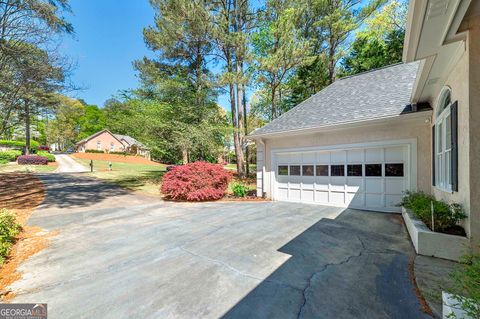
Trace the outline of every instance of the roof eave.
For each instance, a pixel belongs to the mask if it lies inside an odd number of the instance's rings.
[[[298,129],[275,132],[260,134],[251,134],[245,138],[254,140],[268,138],[272,138],[306,134],[317,133],[335,130],[346,129],[381,124],[388,123],[393,120],[410,120],[428,117],[425,119],[430,119],[432,113],[431,109],[430,109],[404,114],[400,114],[388,116],[385,116],[358,121],[340,122],[342,123],[329,124],[311,128]]]

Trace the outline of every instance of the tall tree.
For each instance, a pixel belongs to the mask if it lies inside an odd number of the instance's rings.
[[[300,31],[296,28],[297,13],[288,1],[280,0],[271,0],[267,2],[267,8],[265,12],[261,17],[261,21],[257,32],[252,35],[252,42],[254,58],[255,78],[265,92],[270,105],[271,114],[270,118],[274,119],[285,110],[279,110],[279,103],[285,95],[285,84],[291,77],[295,69],[304,63],[306,60],[309,48],[309,43],[301,36]]]
[[[162,95],[173,91],[165,88],[172,84],[184,92],[182,104],[186,99],[189,107],[188,114],[191,118],[191,125],[200,124],[216,96],[212,86],[212,76],[207,67],[207,56],[212,52],[212,44],[210,34],[210,15],[208,3],[201,0],[150,0],[151,4],[156,11],[155,25],[144,29],[145,41],[150,49],[159,54],[155,60],[145,58],[135,63],[136,68],[140,71],[140,75],[144,88],[141,93],[157,99],[163,102],[175,104],[177,103],[169,98],[165,99]],[[184,142],[183,160],[186,164],[189,160],[190,143]],[[185,137],[180,139],[188,141],[189,130],[184,130]],[[179,83],[178,79],[184,80],[186,85]]]
[[[389,3],[367,20],[365,29],[357,33],[356,38],[348,55],[343,59],[340,73],[346,75],[351,75],[402,61],[403,46],[405,31],[407,8],[406,3],[400,2],[394,0]]]
[[[213,24],[212,28],[213,36],[216,46],[216,55],[221,62],[224,70],[220,76],[220,84],[227,87],[230,102],[231,118],[233,129],[233,137],[236,159],[237,171],[240,177],[246,177],[244,149],[245,142],[244,137],[245,133],[244,122],[246,107],[246,102],[244,97],[244,93],[246,82],[246,77],[244,73],[244,63],[248,55],[247,34],[251,27],[247,26],[251,21],[252,14],[250,4],[248,0],[218,0],[213,2],[214,5],[211,11]]]

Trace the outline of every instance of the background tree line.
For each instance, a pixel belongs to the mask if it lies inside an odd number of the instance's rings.
[[[253,130],[274,119],[341,77],[355,74],[401,61],[405,25],[406,3],[395,0],[268,0],[261,1],[239,0],[149,0],[156,13],[152,25],[145,28],[143,34],[147,46],[154,54],[153,58],[144,57],[132,63],[139,77],[139,87],[118,93],[101,108],[64,96],[65,91],[72,88],[67,79],[72,67],[58,53],[55,45],[59,35],[73,33],[73,27],[61,17],[63,12],[71,10],[67,0],[0,0],[0,68],[2,75],[0,82],[0,136],[23,134],[27,139],[33,126],[36,137],[44,142],[70,146],[78,140],[105,128],[117,133],[131,135],[151,147],[153,157],[159,161],[174,163],[200,160],[215,161],[232,150],[239,175],[245,177],[255,153],[245,136]],[[226,111],[217,104],[219,96],[227,96],[230,110]]]

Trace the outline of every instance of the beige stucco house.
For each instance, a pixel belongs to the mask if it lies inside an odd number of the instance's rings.
[[[252,133],[251,138],[257,143],[257,194],[274,200],[304,202],[389,212],[399,212],[397,205],[405,190],[421,190],[446,200],[462,203],[469,215],[465,223],[466,233],[473,243],[473,248],[477,249],[480,237],[480,144],[475,142],[480,135],[480,1],[460,0],[410,0],[403,63],[340,79],[265,126]]]
[[[108,129],[104,129],[76,143],[76,148],[78,152],[83,152],[90,150],[102,151],[106,153],[117,152],[126,152],[145,157],[145,158],[150,159],[150,151],[144,144],[129,136],[125,135],[113,134]]]

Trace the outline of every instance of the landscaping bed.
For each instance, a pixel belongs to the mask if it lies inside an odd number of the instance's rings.
[[[437,200],[432,196],[421,192],[407,192],[400,205],[402,206],[402,215],[413,244],[417,253],[421,255],[437,257],[457,261],[464,255],[470,252],[470,242],[465,233],[464,229],[459,224],[466,216],[461,205],[454,203],[448,203]]]
[[[8,286],[21,277],[21,274],[16,271],[21,262],[48,246],[48,239],[53,233],[48,234],[38,227],[25,226],[33,211],[44,201],[45,192],[43,184],[36,176],[26,173],[2,173],[0,176],[0,209],[6,210],[15,217],[15,222],[21,229],[20,233],[15,235],[15,242],[3,264],[0,262],[0,300],[5,301],[13,297],[13,294],[7,290]]]
[[[128,163],[134,164],[157,165],[164,165],[159,163],[151,161],[142,157],[138,156],[128,156],[115,154],[101,153],[75,153],[71,155],[72,157],[83,160],[104,161],[109,162],[109,161],[113,162]]]

